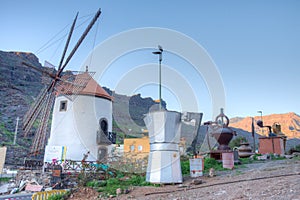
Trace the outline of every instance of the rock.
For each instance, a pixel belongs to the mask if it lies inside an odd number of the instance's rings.
[[[202,180],[200,179],[194,179],[191,184],[197,185],[202,184]]]
[[[116,191],[117,196],[120,196],[118,195],[122,194],[122,189],[121,188],[117,188]]]
[[[283,156],[287,159],[291,159],[295,156],[291,155],[285,155]]]
[[[298,157],[300,157],[300,152],[295,152],[291,155]]]
[[[257,156],[257,159],[260,160],[267,160],[268,159],[268,155],[266,153],[265,155],[259,156]]]
[[[47,187],[49,188],[45,188],[45,191],[52,191],[54,189],[51,187]]]
[[[188,185],[181,184],[177,186],[179,187],[177,188],[184,188],[188,187]]]
[[[210,168],[209,173],[209,177],[213,177],[216,176],[215,173],[215,172],[214,168]]]
[[[130,191],[129,189],[125,189],[123,192],[123,194],[127,194],[131,192]]]

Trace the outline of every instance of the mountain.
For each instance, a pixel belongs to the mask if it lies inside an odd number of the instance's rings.
[[[274,114],[263,116],[263,121],[264,125],[272,126],[274,122],[275,123],[279,123],[281,126],[281,131],[289,138],[300,138],[300,116],[293,112],[288,112],[290,113],[280,114]],[[239,118],[239,120],[235,120],[238,118],[234,118],[230,120],[230,126],[233,127],[243,129],[243,130],[251,132],[251,124],[252,120],[251,117],[246,117],[244,118]],[[255,124],[255,132],[261,135],[265,135],[269,132],[267,128],[263,128],[263,130]],[[261,120],[261,116],[257,116],[253,118],[255,119],[255,121]]]
[[[134,95],[130,96],[118,94],[108,88],[102,87],[114,98],[113,107],[113,131],[120,135],[125,134],[130,137],[141,137],[143,132],[146,128],[143,119],[145,114],[149,112],[149,110],[158,110],[159,106],[152,98],[148,97],[144,98],[139,94]],[[166,102],[162,99],[162,107],[166,109]]]

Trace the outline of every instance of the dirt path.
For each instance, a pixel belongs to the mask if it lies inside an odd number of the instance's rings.
[[[203,183],[199,185],[191,185],[192,179],[186,179],[182,185],[168,185],[164,187],[157,188],[151,187],[135,187],[132,192],[126,195],[122,195],[114,199],[194,199],[271,199],[300,199],[300,160],[278,160],[276,161],[268,161],[257,163],[249,164],[245,167],[236,169],[229,171],[218,172],[216,177],[211,178],[207,177],[201,177]]]

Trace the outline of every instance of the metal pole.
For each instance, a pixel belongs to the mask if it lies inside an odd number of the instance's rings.
[[[159,44],[158,47],[159,51],[151,52],[154,54],[158,54],[159,56],[159,109],[160,111],[162,107],[161,100],[161,69],[162,55],[163,49]]]
[[[19,117],[17,117],[16,122],[15,133],[14,138],[13,145],[16,145],[16,141],[17,137],[18,127]]]
[[[161,100],[161,66],[162,58],[162,54],[163,53],[159,54],[159,109],[160,111],[162,107]]]

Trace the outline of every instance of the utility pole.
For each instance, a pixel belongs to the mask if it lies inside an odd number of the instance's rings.
[[[14,137],[13,145],[16,145],[16,142],[18,129],[19,117],[17,117],[16,122],[15,132]]]

